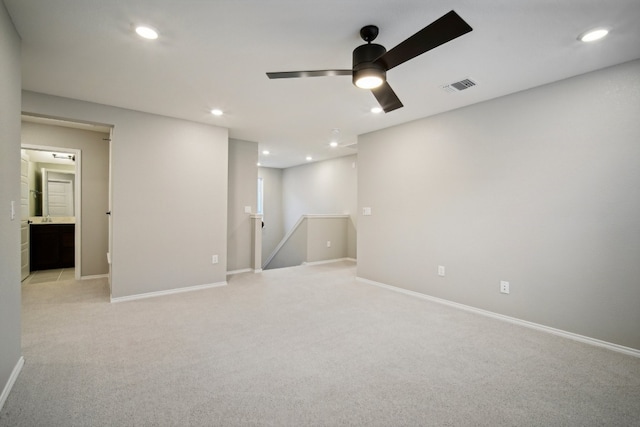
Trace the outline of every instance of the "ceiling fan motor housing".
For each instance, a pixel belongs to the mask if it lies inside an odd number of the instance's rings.
[[[353,75],[352,79],[354,86],[359,78],[372,75],[379,76],[384,81],[386,81],[386,69],[381,65],[373,62],[385,53],[386,53],[386,49],[382,45],[369,43],[357,47],[353,52]]]

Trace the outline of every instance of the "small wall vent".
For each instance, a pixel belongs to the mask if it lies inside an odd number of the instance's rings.
[[[470,79],[463,79],[463,80],[456,82],[443,86],[443,89],[448,92],[452,93],[459,92],[463,90],[467,89],[476,85],[477,83]]]

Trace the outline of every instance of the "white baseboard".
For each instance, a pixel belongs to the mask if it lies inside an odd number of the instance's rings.
[[[349,261],[356,262],[356,260],[352,258],[350,258],[344,257],[346,258],[342,258],[327,260],[318,261],[310,262],[303,262],[301,265],[311,266],[337,262],[344,261]]]
[[[1,411],[10,393],[12,388],[20,373],[24,364],[24,358],[22,355],[18,360],[1,394],[0,395],[0,409]]]
[[[101,274],[99,275],[94,275],[82,276],[81,275],[80,280],[88,280],[104,278],[108,278],[108,274]]]
[[[264,270],[260,268],[261,269],[257,269],[253,270],[255,274],[256,273],[260,273]]]
[[[241,269],[229,271],[227,271],[226,275],[232,275],[244,273],[250,272],[254,271],[254,270],[250,268],[245,268],[247,269]]]
[[[409,290],[359,277],[355,277],[358,281],[415,297],[445,305],[507,322],[570,339],[580,342],[604,348],[636,357],[640,358],[640,350],[612,343],[589,337],[558,329],[535,323],[466,305]]]
[[[192,286],[188,287],[172,289],[163,291],[159,291],[146,293],[121,297],[111,297],[110,300],[113,303],[123,302],[156,297],[170,295],[180,293],[200,290],[218,287],[222,286],[226,286],[228,283],[225,281],[216,283]]]

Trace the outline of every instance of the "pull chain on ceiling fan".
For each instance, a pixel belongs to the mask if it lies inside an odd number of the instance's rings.
[[[370,89],[385,113],[401,108],[403,105],[389,84],[386,80],[386,72],[391,69],[430,50],[472,31],[472,29],[456,12],[452,10],[388,51],[382,45],[371,43],[377,37],[379,30],[375,25],[367,25],[360,30],[360,36],[367,43],[357,47],[353,52],[353,69],[316,70],[306,71],[272,72],[265,73],[271,79],[331,76],[344,76],[351,75],[354,83],[358,88]]]

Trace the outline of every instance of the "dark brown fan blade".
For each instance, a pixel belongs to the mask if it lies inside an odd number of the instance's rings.
[[[373,62],[381,65],[387,70],[391,69],[411,59],[467,33],[473,29],[453,10],[440,18],[391,49]]]
[[[378,87],[371,90],[373,94],[384,111],[388,113],[396,109],[403,107],[403,105],[389,84],[385,81],[382,85]]]
[[[271,79],[292,78],[310,77],[331,76],[341,76],[352,75],[352,70],[346,70],[320,70],[302,71],[280,72],[266,72],[267,76]]]

